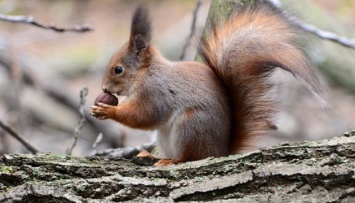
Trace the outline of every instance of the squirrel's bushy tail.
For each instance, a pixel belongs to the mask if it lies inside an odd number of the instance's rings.
[[[283,12],[264,1],[259,0],[253,5],[249,7],[239,9],[233,12],[222,22],[215,24],[211,23],[209,27],[209,33],[204,35],[201,39],[199,53],[207,65],[209,65],[223,82],[228,91],[231,96],[232,109],[231,150],[237,151],[246,145],[245,141],[249,138],[264,134],[270,127],[270,122],[275,112],[276,102],[266,96],[274,84],[270,80],[269,75],[278,67],[290,72],[297,78],[302,81],[311,92],[317,96],[316,92],[319,82],[312,65],[297,46],[294,42],[295,34],[293,30],[293,26],[284,15]]]

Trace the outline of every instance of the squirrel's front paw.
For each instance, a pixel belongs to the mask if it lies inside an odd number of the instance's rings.
[[[115,106],[108,105],[103,103],[98,103],[97,106],[91,106],[91,115],[95,117],[100,120],[109,119],[107,118],[112,118],[114,116],[115,112],[116,111]]]

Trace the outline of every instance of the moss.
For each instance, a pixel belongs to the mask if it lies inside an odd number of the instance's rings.
[[[170,167],[172,168],[169,168],[169,172],[170,176],[175,177],[173,178],[177,178],[177,175],[174,173],[176,172],[174,167]]]
[[[1,174],[2,173],[11,174],[15,171],[14,170],[11,166],[2,166],[0,169]]]

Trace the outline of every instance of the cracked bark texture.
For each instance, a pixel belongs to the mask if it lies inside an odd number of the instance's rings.
[[[135,202],[181,202],[185,201],[238,202],[355,202],[355,131],[339,137],[328,140],[307,142],[296,144],[287,143],[271,148],[258,150],[250,153],[219,158],[210,158],[194,162],[159,168],[151,166],[155,160],[144,158],[123,159],[119,158],[89,157],[85,158],[71,157],[44,153],[35,155],[23,154],[4,155],[0,159],[0,202]]]

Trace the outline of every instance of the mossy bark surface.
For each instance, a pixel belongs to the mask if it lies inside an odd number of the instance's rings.
[[[159,168],[150,165],[156,160],[142,158],[120,159],[97,157],[84,158],[61,156],[45,153],[35,155],[23,154],[4,155],[0,159],[0,202],[120,202],[124,201],[143,202],[205,201],[262,202],[355,202],[355,133],[349,133],[348,135],[328,140],[290,144],[286,143],[276,147],[256,151],[245,154],[219,158],[211,158],[203,160]]]

